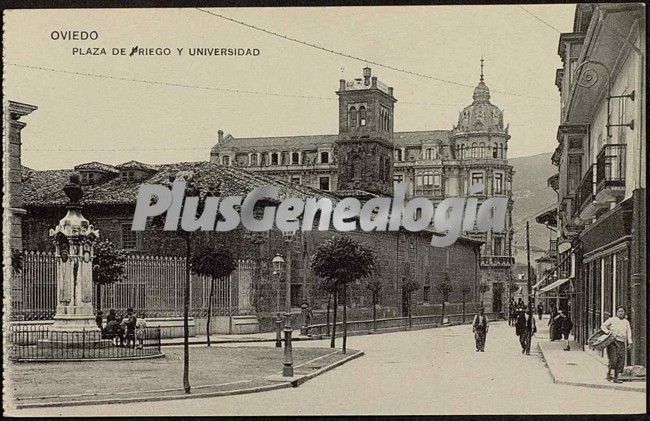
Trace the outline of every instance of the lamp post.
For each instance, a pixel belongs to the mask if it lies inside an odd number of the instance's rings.
[[[285,261],[280,254],[276,254],[276,256],[272,260],[273,271],[273,275],[277,277],[277,281],[276,298],[277,298],[276,305],[276,338],[275,347],[281,347],[281,327],[280,302],[280,275],[284,265]]]
[[[292,261],[291,244],[295,237],[295,232],[291,231],[284,231],[283,236],[286,246],[287,259],[286,264],[286,273],[285,282],[286,286],[285,291],[285,324],[284,328],[285,344],[283,366],[283,377],[293,377],[292,341],[291,308],[291,279]]]

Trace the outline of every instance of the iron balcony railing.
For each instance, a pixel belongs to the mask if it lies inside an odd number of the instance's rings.
[[[480,265],[484,267],[490,266],[491,267],[506,267],[514,265],[514,257],[508,256],[502,256],[486,255],[480,257]]]
[[[549,257],[553,258],[557,257],[557,240],[550,240],[549,247]]]
[[[578,187],[575,194],[575,206],[573,206],[573,216],[578,216],[583,209],[589,204],[593,201],[594,195],[594,187],[593,178],[594,164],[588,168],[585,174]]]
[[[596,194],[605,189],[616,187],[625,187],[626,153],[626,144],[611,144],[609,145],[604,145],[597,157],[596,164]]]

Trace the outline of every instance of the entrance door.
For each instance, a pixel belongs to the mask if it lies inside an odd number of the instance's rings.
[[[493,307],[493,312],[498,313],[502,311],[502,304],[503,288],[503,284],[501,283],[494,283],[493,286],[493,301],[492,299]]]

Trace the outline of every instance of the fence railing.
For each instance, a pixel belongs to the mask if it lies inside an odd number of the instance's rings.
[[[93,306],[103,309],[113,308],[123,315],[128,307],[132,307],[138,317],[180,317],[183,313],[183,303],[185,276],[185,258],[133,255],[126,258],[125,265],[125,280],[101,287],[101,304],[96,302],[95,284],[93,284]],[[11,312],[11,320],[45,320],[53,318],[56,306],[56,261],[53,253],[26,251],[24,255],[22,273],[14,275],[11,282],[12,307]],[[255,262],[243,260],[238,262],[238,268],[228,277],[216,280],[212,308],[212,315],[232,315],[245,314],[252,311],[252,297],[254,285]],[[203,317],[207,315],[210,287],[210,279],[192,273],[190,287],[190,316],[195,317]]]
[[[122,344],[98,330],[66,331],[51,330],[49,326],[37,325],[12,325],[5,333],[9,350],[9,359],[13,361],[107,359],[123,359],[156,356],[161,354],[161,333],[160,328],[137,328],[133,336],[125,338],[125,342]]]
[[[587,169],[576,191],[575,196],[575,201],[576,205],[573,208],[573,217],[578,215],[593,201],[594,185],[593,177],[594,169],[594,164]]]
[[[375,323],[372,319],[368,320],[355,320],[347,322],[347,328],[348,332],[363,332],[407,329],[413,327],[431,326],[432,327],[442,325],[443,321],[442,315],[425,315],[423,316],[412,316],[410,322],[408,317],[400,317],[377,319]],[[328,324],[316,324],[308,326],[307,331],[308,335],[317,336],[330,336],[333,323]],[[447,314],[443,316],[447,323],[467,323],[471,322],[474,316],[473,314],[466,314],[463,321],[463,314]],[[501,317],[499,313],[486,314],[490,320],[497,320]],[[337,321],[337,336],[342,334],[343,321]]]
[[[596,161],[596,192],[598,193],[604,189],[615,187],[625,187],[626,155],[626,144],[610,144],[604,146],[598,155]]]

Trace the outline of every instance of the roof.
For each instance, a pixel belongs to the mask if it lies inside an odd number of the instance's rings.
[[[151,165],[140,162],[138,161],[133,160],[120,164],[116,166],[119,169],[129,169],[147,171],[154,172],[158,170],[156,166]]]
[[[277,149],[306,148],[332,147],[338,139],[338,135],[334,134],[317,134],[315,135],[289,136],[271,137],[237,138],[230,136],[226,136],[221,143],[217,144],[212,148],[212,152],[216,152],[221,148],[230,149],[228,148],[247,150],[254,148],[260,150],[265,148],[269,150]],[[395,144],[402,146],[418,146],[427,141],[441,141],[444,143],[449,143],[450,130],[433,130],[429,131],[394,132],[394,138]]]
[[[246,195],[256,187],[267,185],[280,187],[280,199],[291,197],[326,197],[331,199],[334,203],[338,202],[338,198],[330,193],[304,186],[291,184],[287,181],[269,177],[242,169],[225,166],[209,162],[182,162],[171,164],[164,164],[157,166],[158,172],[145,180],[149,184],[164,184],[179,171],[191,171],[195,174],[194,179],[200,189],[217,192],[222,196]],[[23,166],[23,206],[61,206],[67,204],[68,200],[62,189],[69,181],[70,176],[76,173],[71,169],[36,171]],[[84,194],[84,204],[106,205],[125,204],[135,204],[141,181],[126,181],[119,178],[114,178],[103,183],[83,186]]]
[[[104,172],[116,174],[120,172],[113,166],[108,164],[101,163],[96,161],[80,164],[74,167],[74,170],[78,171],[83,170]]]

